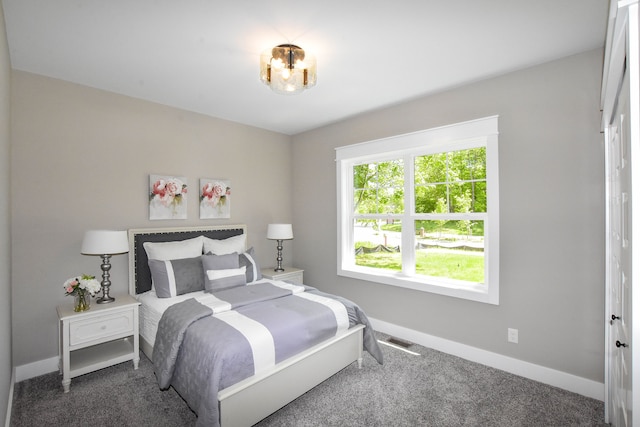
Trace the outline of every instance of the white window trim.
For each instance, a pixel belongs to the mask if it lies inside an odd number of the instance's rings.
[[[498,305],[499,301],[499,232],[498,115],[484,118],[397,136],[336,148],[337,208],[337,242],[337,275],[343,276],[481,302]],[[407,276],[400,273],[358,266],[344,258],[343,254],[351,254],[354,243],[353,239],[352,214],[346,211],[353,201],[352,168],[355,163],[371,162],[418,153],[425,154],[440,152],[443,147],[456,150],[476,147],[480,145],[486,145],[486,173],[487,191],[487,211],[485,228],[485,269],[486,285],[471,286],[464,282],[438,280],[437,284],[416,280],[415,276]],[[402,239],[403,245],[413,245],[413,227],[403,227]],[[414,212],[411,206],[405,206],[405,212]],[[407,166],[413,171],[412,162]]]

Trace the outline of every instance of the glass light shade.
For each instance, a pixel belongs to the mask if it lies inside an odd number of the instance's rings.
[[[267,232],[267,239],[274,240],[284,240],[293,239],[292,224],[269,224]]]
[[[261,56],[260,63],[260,78],[262,82],[269,86],[275,92],[281,94],[295,94],[300,93],[306,89],[315,86],[317,79],[317,64],[315,58],[311,55],[305,53],[304,50],[294,45],[279,45],[274,48],[264,52]]]
[[[90,230],[85,233],[81,249],[81,253],[87,255],[95,255],[116,254],[125,253],[129,251],[127,232],[125,231],[97,230]]]

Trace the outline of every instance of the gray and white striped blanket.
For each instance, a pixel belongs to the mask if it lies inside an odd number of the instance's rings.
[[[160,388],[165,389],[172,385],[198,415],[198,426],[219,426],[219,419],[217,395],[219,391],[255,374],[269,370],[276,364],[300,352],[332,337],[356,324],[365,324],[364,348],[382,364],[382,354],[366,316],[357,305],[345,299],[320,292],[314,288],[272,281],[224,290],[195,300],[190,299],[167,308],[160,321],[153,352],[154,367]]]

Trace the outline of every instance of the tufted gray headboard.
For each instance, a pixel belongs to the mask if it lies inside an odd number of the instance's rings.
[[[221,225],[217,226],[184,227],[174,228],[162,228],[128,229],[129,249],[129,294],[135,295],[151,290],[151,274],[148,265],[148,261],[146,252],[143,246],[143,242],[160,242],[179,241],[196,237],[202,235],[214,239],[223,239],[242,234],[246,234],[246,225]]]

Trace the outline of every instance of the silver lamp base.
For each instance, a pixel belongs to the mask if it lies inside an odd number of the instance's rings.
[[[109,291],[111,284],[110,279],[110,275],[109,271],[111,268],[110,259],[111,255],[107,254],[102,255],[102,262],[101,266],[102,272],[102,279],[101,283],[102,289],[102,296],[95,301],[99,304],[105,304],[110,303],[115,301],[115,299],[109,295]]]
[[[278,241],[277,239],[277,265],[274,269],[275,272],[281,272],[285,270],[282,266],[282,260],[283,262],[282,254],[283,244],[283,240],[279,239]]]

